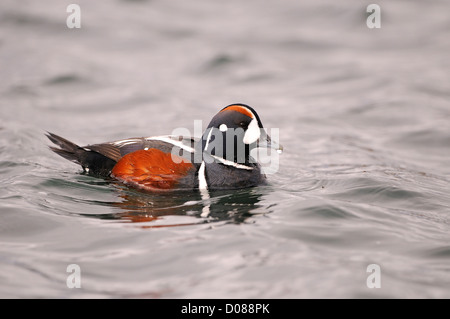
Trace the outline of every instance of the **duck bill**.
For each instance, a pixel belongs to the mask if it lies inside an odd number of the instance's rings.
[[[276,150],[277,152],[281,154],[283,151],[283,146],[280,144],[272,140],[270,136],[268,135],[264,129],[261,129],[261,135],[257,142],[257,146],[261,148],[268,148]]]

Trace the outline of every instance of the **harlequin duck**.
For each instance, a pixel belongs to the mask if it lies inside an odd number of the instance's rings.
[[[210,122],[201,139],[197,140],[192,138],[173,136],[163,136],[132,138],[106,143],[89,145],[81,147],[63,138],[51,133],[46,134],[48,138],[60,148],[50,147],[55,153],[82,166],[84,170],[90,174],[102,177],[111,177],[127,185],[149,191],[184,189],[214,190],[219,189],[234,189],[250,187],[265,183],[266,177],[261,171],[261,167],[250,154],[253,149],[259,147],[272,147],[281,153],[282,147],[274,143],[266,133],[259,117],[255,110],[246,104],[232,104],[219,111]]]

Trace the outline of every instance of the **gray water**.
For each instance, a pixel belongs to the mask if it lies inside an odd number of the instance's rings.
[[[450,298],[450,61],[450,7],[447,0],[413,1],[377,1],[381,8],[381,29],[369,29],[366,24],[368,1],[160,1],[77,1],[81,8],[81,29],[68,29],[66,6],[74,1],[0,1],[0,298],[446,298]],[[279,129],[284,150],[278,172],[269,176],[270,185],[250,189],[212,193],[211,215],[205,219],[200,216],[205,203],[197,193],[155,195],[142,193],[113,182],[82,174],[81,168],[50,152],[44,133],[50,131],[83,145],[130,137],[170,134],[174,128],[184,127],[193,130],[195,120],[209,121],[220,108],[237,101],[254,106],[266,127]],[[69,264],[80,265],[81,288],[67,288]],[[368,288],[368,265],[380,265],[381,288]]]

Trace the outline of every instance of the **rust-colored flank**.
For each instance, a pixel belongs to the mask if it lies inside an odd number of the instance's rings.
[[[189,170],[194,168],[192,163],[184,161],[181,157],[168,153],[163,152],[157,149],[151,149],[147,150],[139,150],[128,154],[122,157],[118,163],[114,167],[111,173],[113,177],[124,183],[147,190],[166,190],[175,188],[179,179],[187,175]]]

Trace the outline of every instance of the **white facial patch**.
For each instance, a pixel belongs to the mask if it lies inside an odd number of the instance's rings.
[[[226,132],[228,128],[226,124],[222,124],[219,126],[219,130],[222,132]]]
[[[261,132],[257,122],[256,118],[253,118],[250,123],[244,136],[243,141],[246,144],[251,144],[257,141],[259,138],[261,134]]]

